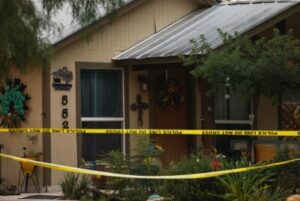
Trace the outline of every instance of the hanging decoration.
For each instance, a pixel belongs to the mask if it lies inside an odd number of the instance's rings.
[[[136,98],[136,103],[132,104],[131,105],[131,110],[139,112],[138,113],[138,118],[137,122],[140,129],[141,128],[143,127],[143,112],[146,108],[147,110],[149,106],[148,104],[143,102],[142,99],[142,97],[139,93]]]
[[[19,127],[21,121],[25,121],[25,114],[28,109],[27,104],[26,106],[26,101],[30,99],[29,95],[24,93],[26,87],[27,86],[22,83],[21,83],[20,79],[16,79],[12,80],[8,80],[5,87],[1,87],[0,92],[0,126],[2,127],[13,128]]]
[[[159,99],[158,99],[160,107],[164,110],[167,111],[177,111],[180,107],[180,105],[184,102],[184,98],[182,93],[182,89],[179,84],[176,78],[169,76],[167,70],[166,71],[165,76],[162,77],[160,81],[159,90]]]

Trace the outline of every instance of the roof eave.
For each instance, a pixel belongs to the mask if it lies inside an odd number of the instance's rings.
[[[160,57],[152,58],[138,59],[134,59],[116,60],[111,60],[115,63],[119,65],[124,65],[128,66],[129,65],[146,64],[162,64],[167,63],[165,64],[176,63],[181,63],[181,62],[178,56],[174,56],[170,57]]]

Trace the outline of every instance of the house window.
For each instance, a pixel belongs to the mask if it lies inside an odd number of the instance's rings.
[[[237,91],[230,90],[230,93],[226,95],[225,90],[221,91],[215,95],[215,108],[214,112],[215,120],[215,128],[225,130],[250,130],[250,123],[249,119],[250,109],[249,105],[242,97],[241,92]],[[249,137],[241,136],[218,136],[216,139],[216,147],[219,152],[223,153],[229,157],[235,158],[239,158],[244,151],[248,149],[247,144]],[[237,144],[241,144],[244,146],[237,146]]]
[[[82,128],[124,128],[124,104],[123,73],[123,69],[81,69],[80,73],[81,79],[81,120]],[[103,135],[82,135],[82,155],[85,160],[95,160],[105,154],[112,150],[125,151],[125,136],[109,134]]]
[[[231,91],[229,96],[226,96],[225,92],[223,91],[218,91],[220,92],[215,95],[215,123],[218,124],[248,124],[250,123],[249,118],[250,111],[249,104],[244,100],[243,99],[241,93],[238,91]]]

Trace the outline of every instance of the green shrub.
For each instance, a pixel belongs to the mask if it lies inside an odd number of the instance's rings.
[[[69,173],[64,175],[64,178],[61,184],[61,188],[65,199],[76,200],[86,199],[90,199],[91,197],[91,195],[92,189],[91,189],[89,180],[84,175],[81,179],[78,174]]]
[[[217,189],[215,177],[210,179],[203,179],[199,180],[195,179],[191,180],[172,180],[164,181],[163,190],[164,194],[169,197],[174,197],[173,201],[197,201],[195,200],[204,201],[217,201],[218,199],[209,194],[216,191]],[[185,174],[207,172],[212,171],[211,164],[211,159],[203,154],[196,153],[198,154],[192,154],[189,158],[185,158],[177,163],[171,164],[168,169],[163,173],[165,174],[172,175]]]
[[[274,178],[277,182],[276,184],[281,188],[287,190],[291,190],[295,191],[300,188],[300,177],[299,179],[300,173],[300,164],[299,162],[295,162],[282,166],[280,166],[276,168],[274,168],[275,170],[276,175]],[[286,146],[283,147],[277,150],[276,156],[274,158],[274,162],[277,162],[289,160],[299,157],[299,153],[297,153],[292,150]]]
[[[108,188],[113,190],[111,196],[110,194],[110,199],[119,199],[131,201],[142,201],[146,200],[151,193],[156,191],[159,186],[159,181],[147,180],[135,179],[113,178],[108,178]],[[117,151],[112,151],[107,155],[106,162],[109,168],[108,171],[116,173],[130,174],[145,175],[154,175],[158,174],[159,170],[157,166],[153,165],[143,156],[140,157],[134,160],[130,159],[128,156],[124,156],[121,152]]]
[[[234,201],[280,201],[285,199],[287,192],[282,189],[272,186],[272,184],[269,184],[270,180],[276,175],[272,169],[259,169],[261,170],[250,171],[241,173],[224,175],[224,176],[218,178],[218,184],[221,188],[221,191],[217,194],[213,195],[223,200]],[[222,163],[223,169],[233,169],[238,168],[247,167],[251,165],[248,161],[244,160],[236,161],[228,161],[224,160]]]

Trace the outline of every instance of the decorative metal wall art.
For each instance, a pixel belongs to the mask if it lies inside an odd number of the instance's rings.
[[[1,88],[0,91],[0,126],[10,128],[16,128],[20,126],[20,122],[25,120],[25,116],[27,110],[28,112],[28,107],[26,104],[30,98],[27,93],[26,95],[24,92],[27,86],[22,83],[21,83],[20,79],[15,79],[13,80],[9,80],[6,82],[6,86]]]
[[[63,67],[62,69],[58,69],[58,70],[52,73],[53,77],[53,83],[52,85],[55,90],[65,91],[69,91],[72,87],[72,84],[69,83],[73,80],[73,72],[69,71],[68,71],[67,67]]]

